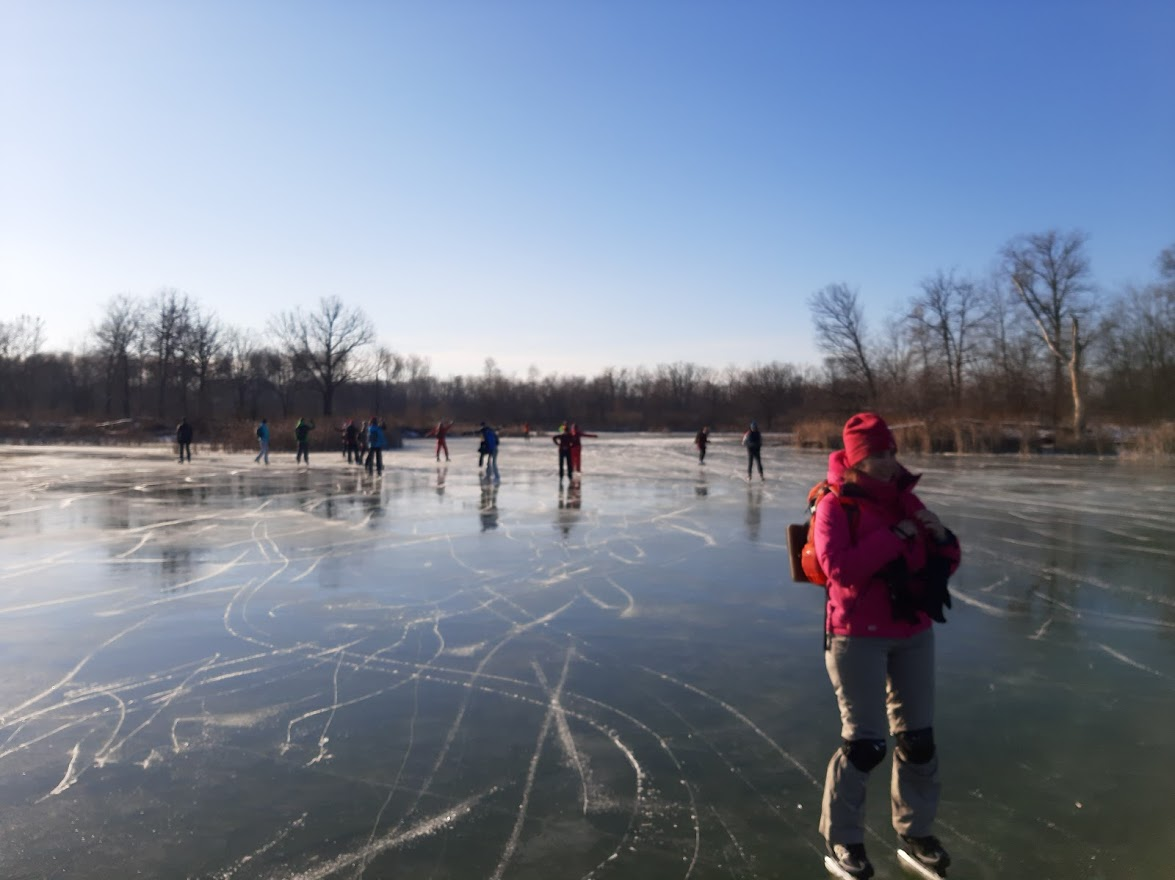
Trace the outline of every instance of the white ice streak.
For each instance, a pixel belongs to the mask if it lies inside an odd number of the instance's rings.
[[[559,701],[566,679],[572,653],[570,648],[566,655],[560,679],[553,694],[551,694],[548,709],[541,724],[529,765],[515,822],[510,835],[504,847],[497,866],[491,876],[491,880],[500,880],[516,849],[522,832],[542,750],[556,716],[560,714]],[[540,669],[536,664],[535,668],[546,691],[546,683]],[[585,813],[586,811],[586,785],[585,787]]]
[[[96,754],[94,761],[96,766],[101,767],[115,759],[118,752],[130,739],[153,722],[179,695],[187,693],[190,683],[202,673],[211,667],[219,658],[220,654],[214,654],[195,670],[179,685],[162,695],[162,700],[151,715],[115,745],[109,747]]]
[[[1144,617],[1092,610],[1082,610],[1035,589],[1033,595],[1045,602],[1069,612],[1076,619],[1083,619],[1088,623],[1092,621],[1106,621],[1122,625],[1129,628],[1153,628],[1168,629],[1175,628],[1175,622],[1166,621],[1152,617]]]
[[[147,617],[133,624],[106,640],[83,658],[57,682],[19,705],[0,714],[0,726],[6,724],[9,719],[53,693],[71,681],[99,652],[113,644],[135,630],[141,627],[152,618]]]
[[[90,601],[99,598],[132,592],[136,589],[132,587],[125,587],[91,593],[82,593],[34,602],[0,608],[0,615],[41,609],[50,607]],[[107,616],[109,612],[98,611],[99,615]]]
[[[794,767],[810,782],[816,786],[824,785],[811,772],[792,755],[785,750],[744,714],[724,700],[706,692],[695,686],[653,669],[641,666],[644,671],[663,680],[668,681],[697,694],[720,706],[754,732],[782,757]]]
[[[1012,612],[1006,609],[998,607],[973,597],[961,590],[953,584],[950,590],[951,596],[970,606],[975,608],[992,617],[1007,618],[1014,616]]]
[[[328,740],[327,733],[338,709],[358,704],[386,692],[387,687],[344,701],[339,701],[338,675],[347,649],[364,641],[365,637],[343,645],[325,650],[316,655],[320,658],[337,654],[333,677],[333,696],[331,704],[302,714],[288,722],[286,740],[280,749],[284,753],[292,747],[292,737],[294,726],[315,717],[326,714],[328,718],[318,740],[319,754],[306,765],[310,766],[330,756],[324,751]]]
[[[198,577],[173,585],[170,589],[177,590],[189,587],[217,577],[230,571],[248,554],[246,552],[227,562],[215,567],[207,573]]]
[[[286,827],[282,828],[269,840],[251,853],[240,858],[232,865],[226,869],[214,875],[214,880],[230,880],[241,869],[247,866],[249,862],[271,850],[289,835],[293,830],[303,827],[309,814],[304,812]]]
[[[678,522],[667,522],[668,527],[699,538],[708,546],[716,546],[717,542],[711,534],[695,528],[690,528]],[[663,520],[674,520],[679,519],[685,514],[693,510],[695,506],[691,506],[652,517],[651,522],[657,522]]]
[[[332,704],[329,708],[329,715],[318,738],[318,754],[305,765],[310,766],[325,760],[330,757],[326,749],[329,740],[328,733],[339,707],[339,675],[344,654],[340,653],[337,660],[332,678]]]
[[[49,792],[46,796],[38,800],[39,803],[49,797],[62,793],[77,781],[78,776],[76,768],[77,762],[80,752],[80,742],[70,750],[70,760],[63,778],[53,790]]]
[[[234,584],[226,586],[210,588],[196,591],[177,593],[165,596],[146,602],[95,611],[95,617],[115,617],[147,609],[153,609],[163,605],[192,600],[222,593],[236,592],[241,589],[241,584]]]
[[[568,648],[561,679],[556,691],[552,692],[541,668],[535,661],[531,662],[539,681],[547,695],[551,706],[555,713],[555,721],[560,744],[579,776],[581,784],[583,815],[587,815],[589,807],[588,786],[587,776],[567,720],[567,715],[562,705],[562,693],[570,660],[574,652],[572,648]]]
[[[291,584],[302,580],[312,573],[315,570],[325,557],[325,555],[322,555],[313,560],[313,562],[302,573],[290,579]]]
[[[1144,671],[1158,677],[1166,679],[1171,677],[1162,672],[1137,661],[1118,651],[1102,643],[1096,643],[1098,647],[1110,656],[1119,661],[1134,668]]]
[[[482,799],[493,793],[494,788],[482,793],[472,796],[439,814],[423,820],[402,831],[394,831],[354,852],[343,854],[321,865],[304,872],[290,873],[284,871],[271,875],[274,880],[322,880],[336,874],[361,860],[368,859],[417,839],[434,833],[452,824],[468,815]]]
[[[524,624],[514,624],[512,628],[481,660],[470,678],[470,685],[482,674],[484,669],[499,650],[518,636],[535,627],[543,625],[553,620],[574,604],[577,600],[573,599],[548,614]],[[432,768],[421,789],[422,794],[429,790],[436,773],[443,764],[464,718],[468,705],[470,691],[467,686],[456,714]]]
[[[597,597],[585,587],[580,588],[581,593],[591,602],[603,610],[620,611],[619,617],[628,618],[635,615],[635,601],[631,593],[622,587],[610,576],[606,575],[604,579],[616,590],[626,598],[626,606],[610,604]]]
[[[1054,618],[1050,616],[1043,623],[1033,635],[1029,637],[1032,640],[1039,640],[1043,637],[1051,625]]]
[[[124,559],[135,554],[140,549],[154,538],[152,532],[141,536],[138,542],[132,547],[122,553],[116,555],[115,558]]]

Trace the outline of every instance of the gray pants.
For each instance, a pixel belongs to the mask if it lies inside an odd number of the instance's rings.
[[[934,629],[929,629],[911,638],[833,637],[825,657],[827,670],[836,694],[842,722],[841,735],[844,740],[886,740],[888,734],[932,728],[934,711]],[[869,774],[855,767],[840,748],[828,764],[819,830],[829,843],[864,843],[866,791]],[[926,763],[916,764],[903,760],[895,748],[890,789],[893,828],[899,835],[922,836],[930,835],[940,796],[937,753]]]

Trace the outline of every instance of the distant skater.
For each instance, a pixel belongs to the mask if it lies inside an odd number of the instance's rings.
[[[185,462],[185,452],[189,463],[191,459],[191,445],[193,437],[193,430],[186,418],[182,418],[176,429],[176,436],[179,453],[179,463]]]
[[[382,451],[386,444],[386,437],[376,418],[372,417],[366,431],[367,439],[367,452],[364,466],[368,475],[372,474],[374,465],[375,471],[381,475],[383,470]]]
[[[486,479],[492,478],[495,483],[500,482],[500,475],[497,464],[497,459],[499,444],[499,438],[497,432],[483,421],[478,432],[482,435],[485,448],[486,464]]]
[[[358,443],[359,430],[352,419],[348,419],[342,430],[343,450],[347,462],[359,465],[361,461]]]
[[[440,458],[442,451],[444,453],[446,462],[450,461],[450,458],[446,440],[447,434],[454,424],[451,420],[447,423],[442,420],[429,432],[427,436],[434,436],[437,438],[436,443],[436,460],[440,462]]]
[[[568,479],[573,479],[572,456],[571,451],[574,437],[565,424],[560,426],[561,433],[552,438],[558,449],[560,482],[563,478],[564,467],[565,463]]]
[[[522,427],[523,435],[525,440],[529,441],[531,432],[529,422],[523,422]]]
[[[698,458],[699,464],[704,464],[707,449],[709,428],[704,425],[698,432],[695,438],[695,444],[698,450]]]
[[[761,457],[762,437],[756,421],[751,421],[749,430],[743,435],[742,442],[748,452],[748,481],[752,476],[753,468],[757,463],[760,479],[764,479]]]
[[[304,461],[308,467],[309,462],[309,449],[308,438],[309,432],[315,428],[314,422],[307,422],[301,417],[295,427],[295,437],[297,446],[296,455],[296,463]]]
[[[582,451],[581,438],[586,437],[595,438],[599,435],[592,433],[583,432],[576,423],[571,423],[569,430],[572,436],[571,459],[572,464],[576,473],[581,473],[581,453]]]
[[[257,428],[256,433],[259,443],[259,452],[254,461],[258,464],[263,458],[265,464],[269,465],[269,453],[270,431],[269,427],[267,423],[267,419],[263,418]]]

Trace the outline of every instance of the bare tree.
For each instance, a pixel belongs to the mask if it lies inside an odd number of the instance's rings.
[[[909,317],[916,330],[924,333],[933,362],[927,366],[940,366],[945,372],[947,392],[952,403],[957,407],[961,405],[965,383],[965,371],[973,356],[977,340],[976,325],[983,318],[980,292],[976,284],[968,279],[956,278],[954,271],[945,273],[940,270],[933,276],[922,281],[922,294],[914,299]]]
[[[1162,250],[1157,260],[1160,276],[1164,283],[1170,286],[1175,286],[1175,243]]]
[[[297,357],[267,349],[259,354],[260,372],[267,377],[267,381],[280,400],[283,417],[290,417],[295,394],[298,384],[300,371],[295,362]]]
[[[335,394],[338,388],[355,378],[355,371],[359,365],[354,356],[357,350],[374,339],[374,326],[360,309],[348,309],[337,296],[321,298],[317,312],[305,314],[300,309],[280,314],[270,322],[270,332],[304,369],[307,376],[322,396],[323,415],[332,415]]]
[[[1175,416],[1175,400],[1169,391],[1175,381],[1175,246],[1164,251],[1157,261],[1160,280],[1141,289],[1129,287],[1109,305],[1099,342],[1105,382],[1103,391],[1107,408],[1140,419]]]
[[[1087,235],[1076,231],[1063,234],[1051,229],[1046,233],[1018,236],[1003,248],[1004,270],[1024,306],[1028,309],[1043,341],[1054,359],[1054,421],[1058,420],[1062,369],[1067,367],[1073,406],[1073,428],[1078,435],[1083,431],[1085,420],[1082,359],[1089,340],[1085,337],[1092,331],[1081,325],[1091,315],[1093,306],[1087,297],[1091,290],[1089,261],[1085,254]]]
[[[366,364],[363,371],[364,375],[372,382],[374,389],[374,406],[373,411],[376,416],[381,415],[383,411],[382,401],[385,384],[393,387],[401,380],[406,368],[406,362],[404,357],[384,346],[380,346],[366,360]]]
[[[251,331],[230,327],[223,334],[224,339],[223,352],[223,374],[230,384],[234,393],[236,414],[240,417],[247,414],[254,419],[258,416],[257,393],[259,382],[259,371],[262,361],[260,354],[260,343]]]
[[[762,422],[767,430],[773,430],[775,419],[790,408],[798,407],[803,401],[803,380],[801,372],[791,364],[774,361],[767,364],[754,364],[742,373],[738,380],[754,408],[752,413]]]
[[[838,283],[829,285],[811,296],[809,305],[815,327],[818,347],[834,372],[842,372],[864,384],[870,399],[876,401],[878,394],[875,374],[867,351],[863,310],[859,302],[858,292],[849,288],[847,284]]]
[[[188,331],[193,305],[188,296],[173,289],[163,289],[155,296],[150,305],[146,327],[146,341],[153,358],[158,389],[158,399],[157,414],[162,417],[166,414],[166,392],[175,372],[180,369],[181,355]]]
[[[184,355],[185,367],[195,381],[198,413],[203,416],[206,410],[208,385],[215,363],[223,351],[222,329],[214,313],[204,314],[197,308],[193,308],[187,335],[184,344]]]
[[[672,409],[682,413],[687,413],[693,408],[695,397],[702,382],[706,380],[708,372],[705,368],[691,362],[679,362],[658,365],[656,372],[659,382],[665,385],[669,404]]]
[[[941,385],[923,376],[923,381],[917,381],[917,366],[920,358],[925,365],[928,334],[921,328],[915,328],[917,332],[911,334],[909,322],[898,315],[886,319],[884,332],[880,336],[881,341],[875,346],[874,360],[876,364],[875,374],[880,377],[883,399],[876,400],[876,405],[897,409],[922,410],[933,409],[936,402],[941,402]]]
[[[981,408],[1004,415],[1023,416],[1033,409],[1033,401],[1040,398],[1042,360],[1041,348],[1034,331],[1028,332],[1020,319],[1022,312],[1018,295],[1002,283],[997,274],[980,287],[986,321],[981,326],[975,370],[977,378],[975,392],[980,398]]]
[[[130,296],[124,294],[113,297],[105,306],[105,312],[97,328],[93,332],[98,342],[98,353],[104,366],[104,412],[108,418],[112,414],[116,386],[121,389],[122,414],[125,419],[131,416],[131,382],[132,378],[131,357],[142,334],[144,321],[142,306]]]
[[[44,339],[44,322],[42,318],[23,315],[10,322],[0,321],[0,408],[12,400],[22,409],[27,409],[31,399],[31,385],[28,373],[30,365],[40,352]]]

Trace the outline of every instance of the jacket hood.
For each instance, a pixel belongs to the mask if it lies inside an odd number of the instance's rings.
[[[844,483],[844,478],[847,467],[844,456],[844,450],[837,450],[830,454],[828,463],[827,478],[830,485],[838,487]]]
[[[858,475],[855,482],[849,484],[844,494],[875,495],[886,495],[892,493],[895,489],[899,492],[912,491],[920,480],[921,474],[914,474],[899,463],[899,472],[893,483],[883,483],[862,474]],[[846,462],[844,450],[837,450],[830,454],[827,476],[830,485],[840,488],[844,487],[846,472],[851,469]]]

